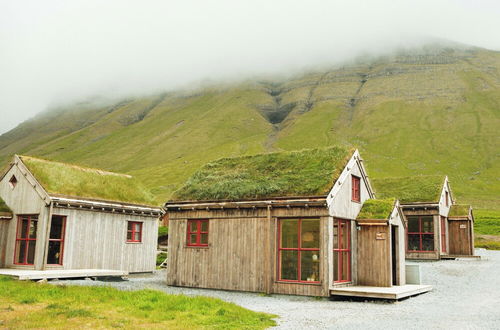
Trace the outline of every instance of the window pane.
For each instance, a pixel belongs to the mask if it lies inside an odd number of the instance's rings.
[[[26,244],[27,244],[26,241],[19,241],[17,242],[16,251],[16,259],[15,257],[16,263],[23,263],[25,262]]]
[[[434,251],[434,235],[422,235],[422,250],[425,251]]]
[[[139,232],[134,233],[135,237],[134,235],[134,240],[137,241],[141,241],[141,233]]]
[[[290,250],[280,250],[281,274],[281,279],[288,280],[298,280],[298,251]]]
[[[201,221],[201,231],[204,232],[208,232],[208,221]]]
[[[37,232],[37,226],[38,222],[36,220],[32,219],[31,219],[29,231],[29,238],[36,238]]]
[[[134,226],[135,226],[135,230],[136,232],[140,232],[141,230],[141,224],[139,223],[135,223]]]
[[[422,225],[422,232],[427,232],[432,233],[434,232],[433,223],[433,218],[432,216],[430,217],[421,217]]]
[[[348,252],[341,252],[342,262],[342,278],[339,280],[345,280],[345,281],[349,280],[350,276],[350,253]]]
[[[298,248],[298,219],[284,219],[280,221],[281,225],[281,247],[288,248]]]
[[[195,234],[191,234],[190,237],[189,244],[197,244],[197,235]]]
[[[412,251],[419,250],[420,250],[420,235],[416,234],[409,234],[408,237],[408,250]]]
[[[127,229],[128,231],[132,231],[133,226],[133,222],[129,221],[128,221],[127,225]]]
[[[319,251],[301,251],[301,281],[319,281]]]
[[[408,232],[419,232],[419,222],[418,217],[408,217]]]
[[[57,217],[53,216],[51,222],[50,235],[50,239],[62,239],[63,231],[63,226],[64,218],[62,217]]]
[[[338,225],[338,221],[336,220],[334,220],[333,239],[333,245],[334,249],[335,249],[339,248],[339,244],[338,237],[339,237],[338,230],[339,226]]]
[[[339,281],[338,271],[339,267],[338,269],[340,254],[338,251],[334,253],[334,281]]]
[[[302,220],[301,225],[301,248],[319,248],[319,241],[320,223],[319,219],[308,219],[306,220]]]
[[[208,244],[208,234],[201,234],[201,244]]]
[[[127,233],[127,240],[132,240],[132,233],[133,232],[129,231]]]
[[[349,241],[350,235],[350,221],[341,221],[340,225],[341,231],[341,235],[340,248],[343,249],[348,249],[350,246]]]
[[[19,238],[28,238],[28,223],[29,223],[28,219],[22,218],[21,221],[21,229],[19,233]]]
[[[47,263],[50,264],[60,264],[61,258],[61,242],[57,241],[49,241],[48,253],[47,258]]]
[[[28,250],[27,263],[30,264],[34,264],[34,260],[35,252],[36,241],[29,241]]]
[[[189,231],[192,232],[197,232],[197,221],[189,221],[188,226],[189,224]]]

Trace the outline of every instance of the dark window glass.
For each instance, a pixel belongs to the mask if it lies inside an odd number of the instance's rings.
[[[408,232],[420,232],[419,227],[419,218],[417,217],[408,217]]]
[[[281,280],[298,280],[298,250],[282,250],[280,259],[281,261]]]

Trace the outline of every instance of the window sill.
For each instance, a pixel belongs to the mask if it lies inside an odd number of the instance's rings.
[[[141,242],[138,242],[126,241],[126,244],[143,244],[142,240]]]
[[[410,253],[435,253],[438,252],[434,250],[432,251],[421,251],[413,250],[409,250],[405,252]]]
[[[200,249],[208,249],[209,247],[208,245],[204,246],[195,246],[188,245],[184,246],[187,248]]]
[[[278,280],[274,282],[276,283],[283,284],[292,284],[309,285],[320,286],[323,284],[320,282],[315,282],[301,281],[297,281],[289,280],[291,281],[283,280]]]
[[[352,200],[350,201],[356,203],[361,204],[361,201],[356,200]]]
[[[353,283],[352,280],[348,280],[350,281],[334,281],[334,284],[332,285],[336,286],[340,286],[349,285]]]

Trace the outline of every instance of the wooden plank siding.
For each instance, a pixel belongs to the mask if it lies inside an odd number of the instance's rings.
[[[6,255],[7,240],[8,234],[8,230],[10,223],[13,220],[4,220],[0,219],[0,268],[1,268],[5,267]]]
[[[390,226],[386,225],[370,225],[366,226],[361,226],[357,233],[358,238],[357,249],[358,247],[357,260],[357,284],[364,286],[373,286],[388,287],[392,285],[391,256],[391,239]]]
[[[473,255],[474,250],[473,231],[473,222],[467,219],[462,220],[448,220],[449,236],[449,255]]]
[[[169,255],[167,271],[167,285],[243,291],[289,294],[315,296],[329,296],[328,285],[327,249],[328,233],[327,228],[328,216],[326,207],[293,207],[289,208],[272,208],[169,211]],[[311,217],[320,219],[320,284],[277,282],[277,246],[278,218],[297,218]],[[186,247],[187,219],[209,219],[209,240],[208,247]]]
[[[116,213],[110,213],[94,211],[62,208],[53,208],[53,214],[67,216],[66,225],[63,269],[106,269],[125,270],[131,272],[150,272],[155,269],[156,249],[158,230],[158,218]],[[127,243],[127,221],[142,222],[142,243]]]

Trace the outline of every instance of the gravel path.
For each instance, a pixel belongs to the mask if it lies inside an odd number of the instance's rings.
[[[469,260],[465,259],[434,262],[419,262],[422,271],[423,283],[433,285],[433,291],[398,302],[372,301],[333,301],[308,297],[278,295],[264,296],[254,293],[228,292],[229,291],[169,287],[164,284],[165,271],[159,271],[152,275],[131,276],[129,281],[115,282],[87,281],[78,280],[50,282],[80,285],[104,285],[126,290],[137,290],[147,288],[160,290],[172,294],[201,295],[214,297],[231,302],[252,310],[277,314],[278,329],[312,329],[322,328],[351,329],[420,329],[424,328],[443,329],[500,329],[500,251],[489,251],[480,249],[476,252],[482,256],[482,260]]]

